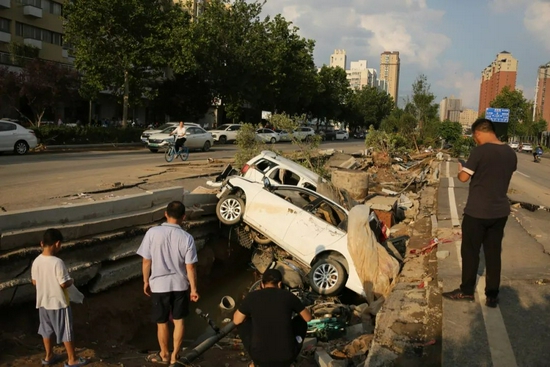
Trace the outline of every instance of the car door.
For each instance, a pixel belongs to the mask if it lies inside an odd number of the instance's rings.
[[[13,123],[1,121],[0,124],[0,149],[3,151],[8,151],[13,149],[17,138],[16,134],[17,130],[17,126]]]
[[[285,240],[285,234],[292,223],[296,221],[303,207],[310,203],[309,195],[302,190],[291,187],[276,187],[269,190],[264,188],[259,194],[255,196],[252,202],[247,202],[246,212],[247,220],[251,225],[274,241],[284,249],[294,255],[300,255],[294,248],[294,243],[288,244]]]
[[[198,141],[199,139],[198,135],[199,135],[196,127],[187,127],[186,130],[186,139],[185,146],[186,146],[190,149],[195,149],[202,146],[199,145],[200,142]]]
[[[345,212],[324,198],[319,196],[318,199],[309,205],[305,206],[298,214],[295,221],[291,223],[285,235],[285,241],[294,243],[295,252],[299,253],[303,261],[307,263],[318,253],[325,250],[346,235],[347,220],[347,216]]]
[[[206,141],[207,139],[208,141],[208,133],[203,129],[199,127],[194,127],[196,139],[197,148],[203,148]]]

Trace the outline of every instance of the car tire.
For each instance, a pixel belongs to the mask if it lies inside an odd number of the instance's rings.
[[[219,141],[220,144],[226,144],[227,142],[227,138],[224,136],[220,136],[218,141]]]
[[[155,149],[149,148],[150,152],[155,153],[159,152],[158,151],[158,149]]]
[[[276,138],[272,137],[270,140],[271,145],[272,144],[275,144],[276,142]]]
[[[23,155],[27,153],[29,149],[29,146],[27,142],[23,140],[20,140],[16,142],[14,146],[14,153],[18,154],[19,155]]]
[[[326,296],[335,296],[341,293],[345,286],[347,275],[344,266],[339,262],[333,259],[327,258],[322,258],[312,266],[308,276],[311,288],[318,294]]]
[[[242,219],[244,212],[245,208],[245,204],[243,199],[238,196],[234,195],[228,195],[219,199],[216,209],[216,213],[221,223],[228,225],[234,225],[239,223]]]
[[[262,234],[253,230],[251,232],[252,239],[257,243],[261,245],[267,245],[271,243],[272,242],[271,239],[270,239]]]
[[[202,151],[205,152],[209,151],[211,147],[211,143],[207,140],[207,142],[206,140],[203,146]]]

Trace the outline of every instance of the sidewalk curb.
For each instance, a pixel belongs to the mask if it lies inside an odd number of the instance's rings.
[[[514,205],[519,204],[521,208],[528,210],[532,212],[539,210],[544,210],[550,212],[550,208],[540,205],[530,203],[522,201],[514,200],[509,197],[508,198],[510,205]]]
[[[77,151],[100,150],[115,150],[127,148],[137,148],[147,146],[142,143],[108,143],[104,144],[85,144],[63,145],[47,145],[39,146],[31,151],[34,153],[61,153],[69,151]]]

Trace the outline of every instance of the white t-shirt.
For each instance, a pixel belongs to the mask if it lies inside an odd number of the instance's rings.
[[[60,286],[71,279],[67,269],[63,261],[59,258],[55,256],[45,256],[41,254],[33,262],[31,270],[31,277],[36,283],[36,289],[37,293],[36,302],[36,308],[44,308],[48,310],[56,310],[65,308],[69,306],[69,300],[68,293]]]
[[[139,255],[146,259],[152,260],[151,273],[149,280],[151,291],[155,293],[159,293],[179,291],[185,291],[190,287],[185,264],[195,264],[198,260],[197,253],[193,237],[178,225],[165,223],[160,226],[156,226],[147,231],[137,253]]]
[[[183,138],[185,135],[186,131],[186,127],[184,126],[180,128],[179,126],[172,132],[173,134],[175,133],[177,137],[177,139]]]

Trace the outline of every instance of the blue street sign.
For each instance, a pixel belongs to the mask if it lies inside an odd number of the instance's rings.
[[[485,118],[489,119],[493,122],[502,123],[508,123],[509,121],[510,110],[509,109],[497,108],[486,108]]]

